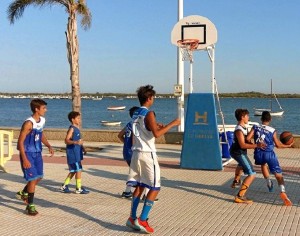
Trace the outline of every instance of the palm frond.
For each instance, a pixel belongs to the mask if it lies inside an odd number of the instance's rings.
[[[15,20],[19,19],[23,15],[25,8],[31,5],[35,7],[39,6],[40,7],[47,5],[51,6],[55,4],[62,5],[66,7],[68,10],[68,2],[71,0],[15,0],[9,5],[7,10],[8,18],[11,24],[14,24]]]
[[[81,21],[81,25],[85,31],[91,27],[91,23],[92,17],[91,13],[89,9],[85,3],[85,1],[82,1],[82,0],[78,2],[77,9],[77,14],[81,16],[82,17]]]

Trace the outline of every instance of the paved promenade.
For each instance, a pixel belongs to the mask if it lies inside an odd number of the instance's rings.
[[[236,163],[232,162],[221,171],[188,170],[179,168],[181,145],[158,145],[158,153],[161,166],[162,184],[162,189],[150,215],[149,222],[156,232],[152,235],[180,235],[300,235],[300,209],[299,205],[300,197],[300,149],[282,149],[276,150],[285,174],[287,192],[293,204],[292,208],[283,206],[279,194],[279,188],[275,184],[275,193],[269,193],[261,173],[257,167],[257,177],[250,189],[247,196],[255,201],[250,205],[232,203],[237,190],[229,188],[234,175]],[[91,147],[83,162],[85,171],[82,180],[83,185],[90,190],[90,194],[82,195],[73,193],[69,194],[63,194],[58,191],[68,172],[62,142],[52,141],[51,143],[56,149],[55,157],[49,158],[45,148],[44,158],[45,162],[44,167],[45,175],[36,190],[35,201],[39,214],[33,217],[25,214],[25,204],[15,198],[15,193],[23,188],[25,182],[22,176],[16,150],[12,160],[5,164],[9,173],[0,172],[0,205],[1,235],[102,235],[141,235],[124,226],[129,214],[131,202],[126,199],[122,199],[120,195],[124,189],[128,168],[122,158],[122,145],[117,143],[86,143],[86,146]],[[74,179],[70,187],[74,191],[75,183]],[[139,213],[143,205],[139,204]]]

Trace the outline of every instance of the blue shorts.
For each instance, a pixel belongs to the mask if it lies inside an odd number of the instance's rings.
[[[81,162],[74,162],[76,163],[68,164],[69,168],[69,172],[73,172],[71,173],[76,172],[74,173],[82,171],[82,166]]]
[[[242,154],[237,156],[233,155],[232,157],[239,163],[237,164],[243,168],[243,170],[244,174],[249,175],[253,175],[257,173],[255,172],[252,164],[247,155],[243,154]]]
[[[274,151],[268,151],[270,152],[263,151],[259,151],[261,152],[254,153],[255,164],[258,165],[262,165],[267,164],[271,173],[274,174],[276,173],[281,174],[282,172],[282,170],[280,166],[276,155]]]
[[[32,181],[41,178],[43,178],[43,163],[42,154],[39,152],[35,153],[26,153],[27,158],[31,165],[31,167],[27,169],[23,168],[23,162],[22,160],[20,156],[21,167],[24,175],[24,177],[26,180],[27,181]]]

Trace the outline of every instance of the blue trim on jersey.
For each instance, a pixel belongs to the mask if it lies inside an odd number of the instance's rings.
[[[82,169],[82,165],[81,162],[74,162],[76,163],[68,164],[69,168],[69,172],[74,173],[82,171],[83,167]]]

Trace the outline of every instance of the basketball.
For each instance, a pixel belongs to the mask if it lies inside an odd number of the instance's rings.
[[[280,136],[280,141],[284,144],[289,145],[293,143],[294,139],[294,138],[291,132],[287,131],[285,131],[281,133]]]

